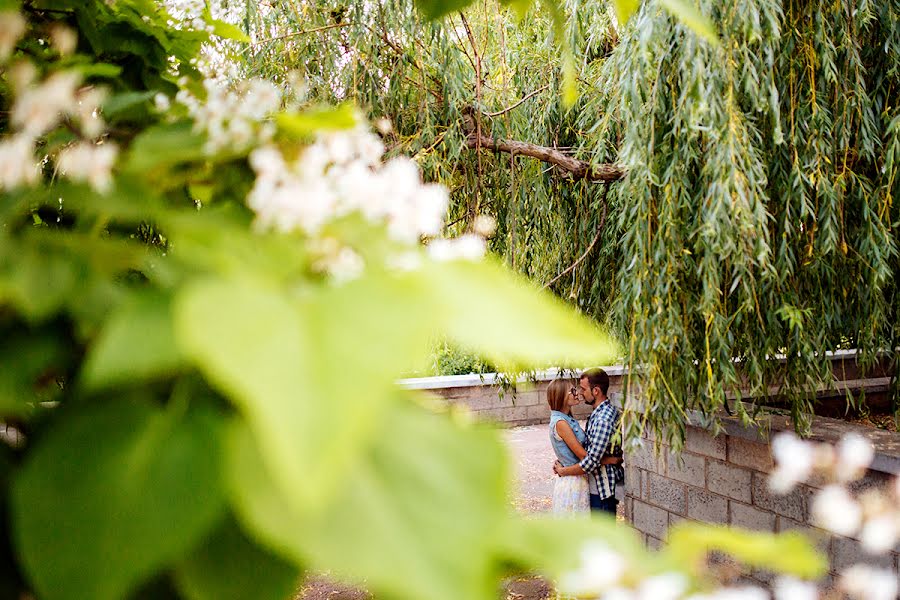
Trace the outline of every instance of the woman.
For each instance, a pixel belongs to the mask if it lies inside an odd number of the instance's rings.
[[[547,399],[551,412],[549,429],[550,441],[557,458],[563,466],[570,466],[580,461],[586,454],[584,447],[586,436],[582,428],[571,414],[571,408],[579,403],[575,387],[569,380],[555,379],[550,384],[547,390]],[[556,477],[552,502],[552,513],[561,515],[589,514],[589,486],[586,476]]]

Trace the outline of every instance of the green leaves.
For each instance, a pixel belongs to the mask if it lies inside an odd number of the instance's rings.
[[[57,424],[33,447],[12,488],[12,512],[16,545],[27,573],[42,598],[57,599],[114,600],[126,595],[129,590],[197,543],[223,514],[224,502],[219,479],[219,429],[215,416],[186,410],[185,405],[175,404],[164,411],[144,401],[124,401],[58,414]]]
[[[550,294],[536,290],[530,283],[489,261],[481,263],[457,262],[432,265],[423,273],[433,294],[432,300],[439,308],[434,317],[442,331],[462,345],[484,354],[495,363],[513,365],[560,364],[608,364],[616,358],[616,343],[588,319],[576,315]]]
[[[403,399],[388,415],[381,433],[362,453],[355,467],[343,471],[341,489],[321,514],[308,516],[292,511],[270,480],[247,432],[237,428],[232,439],[232,487],[241,517],[275,547],[314,568],[325,569],[356,582],[362,582],[377,596],[451,600],[463,597],[475,600],[495,598],[496,534],[505,520],[507,473],[503,450],[496,433],[483,427],[459,424],[441,414],[434,414]],[[324,411],[319,426],[332,426]]]
[[[426,18],[431,19],[436,19],[446,15],[452,12],[459,11],[471,4],[473,0],[417,0],[416,4],[423,13]]]
[[[745,564],[803,578],[815,579],[827,572],[828,562],[806,537],[796,531],[775,535],[719,526],[699,524],[682,524],[669,530],[666,553],[684,565],[689,565],[703,558],[708,551],[715,550],[728,554]]]
[[[318,132],[333,130],[349,129],[357,125],[358,121],[355,108],[352,103],[345,103],[337,107],[320,107],[294,113],[281,113],[276,116],[276,122],[280,130],[292,137],[302,139],[309,139]]]
[[[146,176],[163,168],[172,166],[188,161],[198,160],[203,157],[204,140],[202,136],[194,131],[192,125],[188,122],[160,125],[146,129],[136,138],[130,147],[126,167],[130,172]]]
[[[172,319],[171,298],[167,295],[155,292],[149,292],[138,296],[118,309],[107,321],[101,334],[92,346],[91,351],[84,364],[81,383],[89,389],[145,380],[172,374],[185,365],[185,361],[176,344]]]
[[[299,572],[297,568],[263,549],[247,536],[232,519],[228,518],[185,560],[177,567],[175,573],[179,588],[189,600],[244,600],[251,598],[258,600],[285,600],[294,596],[299,584]]]

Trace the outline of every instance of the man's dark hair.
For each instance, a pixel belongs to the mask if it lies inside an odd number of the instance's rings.
[[[587,379],[589,383],[590,388],[599,387],[605,396],[607,395],[609,384],[609,376],[602,368],[591,368],[582,373],[579,379]]]

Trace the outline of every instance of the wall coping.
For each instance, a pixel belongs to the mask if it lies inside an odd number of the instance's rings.
[[[476,374],[414,378],[402,379],[397,382],[402,388],[422,390],[449,388],[488,386],[498,385],[504,381],[504,377],[500,374],[494,373],[486,373],[482,374]],[[534,378],[524,375],[519,375],[515,383],[523,383],[531,381],[536,381],[540,382],[553,380],[559,376],[562,369],[558,368],[552,368],[536,372]],[[620,376],[628,371],[623,365],[601,366],[610,376]]]
[[[815,415],[811,421],[809,440],[835,445],[846,434],[855,433],[869,440],[875,449],[875,456],[869,469],[889,474],[900,475],[900,433],[893,432],[836,419]],[[769,414],[760,417],[760,425],[756,427],[748,427],[742,424],[737,417],[720,414],[719,421],[727,435],[757,442],[768,443],[773,434],[784,431],[794,432],[791,416],[767,411]],[[689,425],[711,430],[710,419],[695,410],[688,410]]]
[[[504,381],[503,375],[496,373],[485,373],[483,374],[475,374],[410,378],[401,379],[397,382],[402,388],[420,390],[498,385]],[[549,381],[557,377],[563,369],[556,367],[536,372],[534,378],[524,374],[517,377],[516,383],[524,383],[530,381]],[[826,356],[831,360],[836,361],[857,356],[857,349],[827,351]],[[605,366],[600,366],[611,376],[621,376],[627,374],[629,369],[620,364]],[[787,360],[787,356],[779,354],[772,357],[781,363]]]

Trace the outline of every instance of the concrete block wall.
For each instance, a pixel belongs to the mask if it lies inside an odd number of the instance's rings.
[[[715,438],[704,429],[690,426],[687,430],[685,449],[679,458],[664,445],[659,456],[654,452],[652,440],[646,439],[642,448],[629,452],[626,457],[625,514],[650,548],[664,545],[670,527],[684,520],[727,525],[768,532],[800,531],[809,536],[828,557],[832,569],[824,582],[829,585],[838,571],[859,562],[891,568],[900,576],[900,546],[885,556],[871,556],[865,553],[857,540],[828,534],[811,523],[810,504],[817,487],[805,484],[786,496],[775,496],[767,488],[767,477],[773,466],[769,443],[753,431],[731,427]],[[882,464],[894,464],[884,471],[872,470],[851,489],[884,484],[896,467],[889,455],[894,452],[882,444]],[[856,430],[861,427],[846,423],[822,422],[817,419],[819,429],[829,431],[829,437],[841,435],[844,427]],[[766,585],[773,579],[770,573],[755,570],[744,573],[744,577]],[[883,442],[888,436],[873,435]]]
[[[444,399],[451,404],[467,407],[477,418],[492,421],[508,428],[549,422],[550,411],[546,399],[546,390],[550,382],[559,374],[554,370],[537,374],[536,381],[518,380],[515,390],[503,388],[495,374],[438,377],[403,380],[400,384],[408,388],[425,391]],[[610,396],[616,395],[621,391],[622,367],[603,367],[610,376]],[[577,419],[586,419],[591,409],[585,405],[579,405],[572,411]]]

